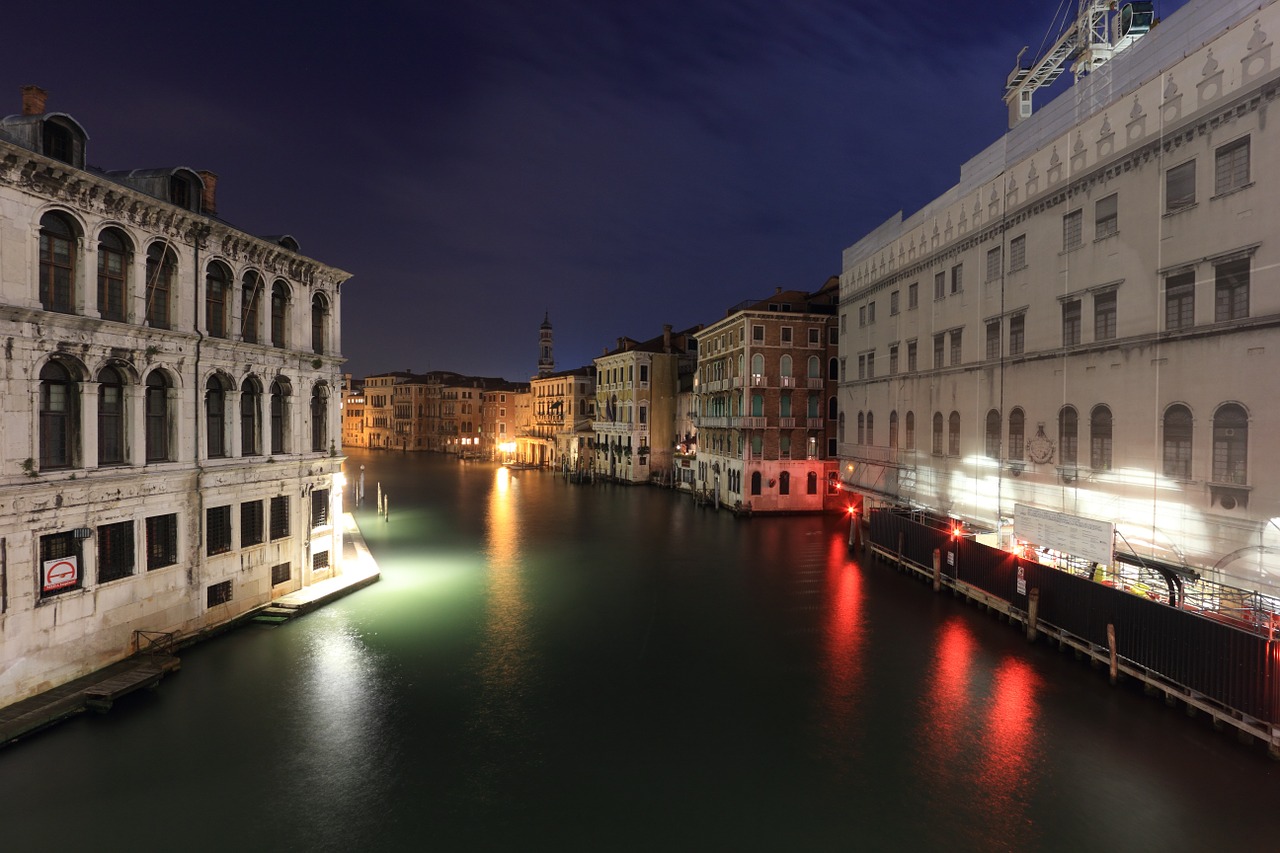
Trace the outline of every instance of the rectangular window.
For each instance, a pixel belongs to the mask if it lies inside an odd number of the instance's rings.
[[[1001,328],[1002,322],[999,320],[993,320],[986,323],[986,358],[990,360],[999,358],[1001,354]]]
[[[889,347],[889,375],[897,375],[899,364],[899,348],[896,344]]]
[[[207,510],[206,531],[206,553],[210,556],[229,552],[232,548],[231,519],[231,505],[217,507],[212,507]]]
[[[177,514],[168,514],[159,516],[147,517],[146,522],[146,558],[148,571],[175,564],[177,560]]]
[[[780,331],[782,344],[787,345],[792,343],[792,336],[793,332],[792,327],[783,326]],[[641,381],[647,381],[647,366],[642,365],[641,370]]]
[[[1071,346],[1079,344],[1081,339],[1081,305],[1080,300],[1070,300],[1062,303],[1062,340],[1063,346]]]
[[[1010,260],[1009,267],[1010,271],[1023,269],[1026,265],[1026,234],[1013,238],[1010,243]]]
[[[286,583],[291,579],[291,564],[287,562],[272,566],[271,573],[271,581],[273,586],[277,586],[281,584]]]
[[[207,589],[207,608],[211,608],[218,605],[230,602],[232,598],[232,584],[230,580],[210,585]]]
[[[278,496],[272,498],[270,504],[270,537],[272,541],[290,536],[289,509],[289,496]]]
[[[917,349],[917,341],[909,341],[907,347],[907,371],[912,373],[916,372],[918,368]]]
[[[1115,290],[1105,293],[1099,293],[1094,296],[1095,321],[1094,338],[1099,341],[1115,339],[1117,332],[1117,296]]]
[[[311,495],[311,528],[323,527],[329,523],[329,489],[315,489]]]
[[[1215,155],[1215,194],[1219,195],[1244,187],[1249,184],[1250,172],[1250,141],[1248,136],[1218,148]]]
[[[876,320],[876,303],[873,301],[868,304],[868,324],[874,324]]]
[[[951,272],[951,286],[950,290],[951,294],[956,294],[961,292],[963,288],[963,279],[962,281],[963,270],[962,263],[952,267]]]
[[[263,502],[259,501],[243,502],[241,506],[240,543],[242,548],[260,544],[264,541],[264,517]]]
[[[858,356],[858,379],[862,380],[866,378],[866,356],[864,354]],[[843,381],[844,375],[845,359],[840,359],[841,369],[841,377]]]
[[[312,572],[322,572],[328,570],[330,566],[330,552],[327,550],[312,553]]]
[[[875,369],[874,364],[875,354],[873,352],[867,354],[867,379],[875,379]]]
[[[97,562],[98,582],[103,583],[132,575],[134,571],[134,526],[132,520],[118,523],[98,526],[97,531]]]
[[[765,337],[765,330],[763,325],[752,325],[752,341],[759,343],[763,342]]]
[[[1195,275],[1193,271],[1166,277],[1165,288],[1165,320],[1166,330],[1175,330],[1189,328],[1194,325],[1194,307]]]
[[[867,313],[866,306],[859,306],[859,327],[865,327],[867,320]]]
[[[52,595],[82,587],[81,568],[81,549],[80,542],[71,531],[40,536],[41,596]]]
[[[1009,354],[1012,356],[1022,355],[1025,350],[1025,314],[1018,314],[1010,317],[1009,326]]]
[[[1165,182],[1166,197],[1165,202],[1165,212],[1172,213],[1192,206],[1196,203],[1195,182],[1196,173],[1195,161],[1192,160],[1167,170]]]
[[[944,364],[945,342],[945,333],[934,335],[933,344],[933,351],[934,359],[933,364],[934,368],[941,368]]]
[[[1221,264],[1215,266],[1215,322],[1222,322],[1247,318],[1249,314],[1250,259],[1246,258]]]
[[[1097,201],[1095,207],[1095,239],[1100,239],[1114,235],[1118,232],[1118,194],[1113,194]]]
[[[994,282],[1000,278],[1002,271],[1002,247],[998,246],[989,250],[986,257],[986,269],[985,282]]]
[[[899,291],[893,291],[890,295],[890,312],[891,316],[895,316],[899,314]]]
[[[940,300],[945,298],[946,294],[946,272],[940,272],[935,275],[935,300]]]
[[[817,328],[808,328],[808,342],[811,347],[816,347],[820,346],[820,330]]]
[[[911,283],[908,287],[908,310],[915,309],[918,307],[918,283]]]
[[[832,346],[838,346],[838,332],[835,326],[828,326],[828,344]]]
[[[1076,210],[1063,216],[1063,251],[1069,251],[1082,245],[1082,210]]]
[[[950,332],[950,364],[953,366],[959,365],[962,360],[962,330],[957,329]]]

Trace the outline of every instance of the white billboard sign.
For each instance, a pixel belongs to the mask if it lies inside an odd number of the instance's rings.
[[[46,593],[60,589],[74,586],[79,582],[78,561],[76,556],[66,557],[43,561],[42,586],[42,592]]]
[[[1112,562],[1114,538],[1114,523],[1056,512],[1017,503],[1014,516],[1014,535],[1019,539],[1094,562],[1108,564]]]

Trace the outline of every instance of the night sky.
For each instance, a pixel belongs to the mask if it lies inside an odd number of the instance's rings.
[[[639,339],[721,318],[728,306],[783,289],[815,289],[840,270],[841,251],[900,209],[910,214],[958,181],[961,164],[1005,132],[1003,84],[1024,44],[1029,56],[1056,37],[1059,0],[807,0],[372,0],[366,3],[107,3],[71,1],[9,9],[0,61],[0,115],[20,112],[20,86],[34,82],[49,91],[48,110],[71,113],[89,132],[88,161],[105,169],[187,166],[218,173],[218,213],[249,234],[293,234],[305,254],[354,274],[343,293],[343,347],[352,373],[439,369],[524,380],[536,371],[538,328],[546,311],[554,326],[557,369],[582,366],[623,335]],[[1158,16],[1171,15],[1185,0],[1158,0]]]

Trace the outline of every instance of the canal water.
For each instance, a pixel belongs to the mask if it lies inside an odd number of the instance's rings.
[[[516,472],[438,457],[352,451],[345,468],[353,484],[363,464],[367,500],[356,516],[384,574],[381,582],[278,628],[249,626],[182,652],[183,669],[155,690],[128,697],[106,716],[86,715],[0,751],[0,846],[1,850],[923,850],[1264,850],[1280,844],[1280,770],[1264,753],[1129,688],[1044,644],[1029,645],[1018,630],[877,562],[849,556],[842,519],[806,517],[735,519],[658,489],[571,485],[549,472]],[[389,494],[390,522],[373,514],[378,483]]]

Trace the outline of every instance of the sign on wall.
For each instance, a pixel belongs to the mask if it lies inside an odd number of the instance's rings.
[[[1114,523],[1065,514],[1017,503],[1014,516],[1014,535],[1019,539],[1094,562],[1108,565],[1112,562],[1114,535]]]
[[[76,556],[71,556],[44,561],[42,573],[42,592],[46,593],[77,585],[79,581],[78,561]]]

